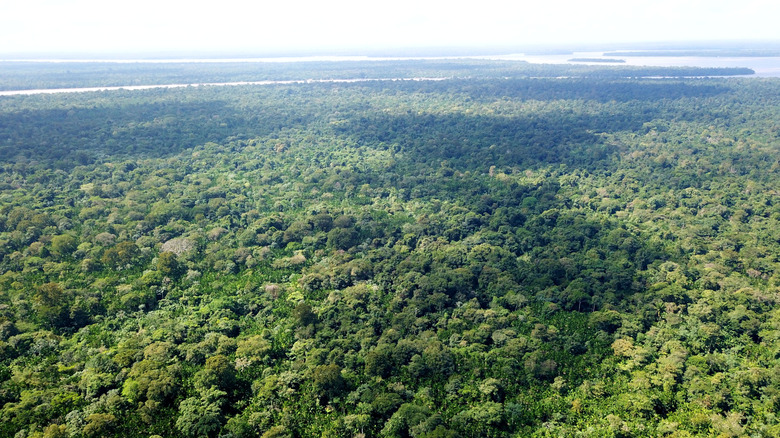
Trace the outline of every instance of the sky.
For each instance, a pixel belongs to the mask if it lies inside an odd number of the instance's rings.
[[[728,40],[780,40],[780,3],[776,0],[633,0],[613,1],[597,0],[477,1],[441,0],[276,0],[272,1],[204,0],[0,0],[0,55],[49,54],[166,53],[189,52],[280,54],[304,51],[312,52],[377,50],[433,47],[476,48],[492,46],[514,47],[569,46],[588,44],[623,44],[646,42]]]

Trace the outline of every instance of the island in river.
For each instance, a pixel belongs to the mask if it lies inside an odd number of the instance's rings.
[[[622,59],[606,58],[572,58],[568,60],[568,62],[581,63],[625,63],[626,61]]]

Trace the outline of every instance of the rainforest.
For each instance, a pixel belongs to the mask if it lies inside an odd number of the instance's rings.
[[[780,437],[780,149],[780,80],[742,76],[747,69],[645,68],[622,66],[559,66],[485,60],[178,64],[4,63],[1,90],[283,80],[299,82],[0,96],[0,437],[161,437],[699,437]],[[316,82],[323,79],[363,79],[357,82]]]

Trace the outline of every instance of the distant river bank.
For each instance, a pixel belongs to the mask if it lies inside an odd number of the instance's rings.
[[[537,64],[580,64],[603,65],[603,60],[619,58],[622,62],[618,65],[625,66],[652,67],[690,67],[713,68],[750,68],[756,72],[749,77],[780,77],[780,57],[727,57],[705,56],[616,56],[610,53],[598,52],[573,52],[573,53],[529,55],[523,54],[490,56],[480,57],[484,59],[505,60],[513,60],[524,61]],[[593,62],[572,62],[572,59],[589,59]]]
[[[474,59],[512,61],[522,61],[535,64],[579,64],[604,65],[606,60],[616,61],[614,55],[602,52],[572,52],[555,54],[518,54],[471,56],[433,57],[379,57],[357,56],[337,56],[270,58],[191,59],[90,59],[72,60],[38,59],[0,60],[0,62],[81,63],[115,63],[119,64],[136,63],[165,64],[170,63],[226,63],[231,62],[264,63],[374,61],[444,60],[451,59]],[[780,57],[650,56],[621,56],[619,60],[621,66],[656,67],[751,68],[756,73],[747,77],[780,77]],[[0,96],[12,96],[69,93],[123,90],[145,90],[150,89],[216,86],[259,85],[274,85],[320,83],[345,83],[391,81],[439,81],[449,79],[442,77],[416,77],[414,78],[372,78],[301,80],[274,80],[239,82],[168,84],[112,86],[67,88],[12,90],[0,91]]]
[[[508,60],[524,61],[537,64],[583,64],[583,62],[572,62],[572,59],[590,59],[592,65],[603,65],[606,59],[620,58],[620,65],[655,67],[683,67],[722,68],[737,67],[749,68],[757,72],[751,77],[780,77],[780,57],[762,57],[754,56],[732,57],[708,56],[616,56],[608,52],[573,52],[553,54],[527,54],[521,53],[497,55],[406,57],[356,56],[315,56],[248,58],[191,58],[169,59],[6,59],[0,59],[0,62],[83,63],[114,63],[118,64],[139,63],[159,64],[176,63],[234,63],[238,62],[253,63],[329,62],[398,61],[467,59]]]
[[[208,83],[172,84],[147,85],[127,86],[110,86],[75,88],[35,89],[25,90],[14,90],[0,91],[0,96],[12,96],[69,93],[126,90],[143,90],[163,88],[175,88],[219,86],[262,85],[275,85],[298,84],[321,83],[348,83],[371,82],[394,81],[440,81],[450,79],[442,77],[417,77],[413,78],[371,78],[337,79],[299,80],[278,80]]]

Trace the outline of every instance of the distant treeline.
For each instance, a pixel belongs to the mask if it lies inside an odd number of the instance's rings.
[[[620,59],[608,58],[572,58],[567,61],[570,62],[575,62],[598,63],[625,63],[625,60]]]
[[[645,57],[780,57],[780,50],[776,49],[744,49],[716,50],[704,50],[657,50],[635,51],[615,51],[605,53],[605,56],[622,56]]]
[[[755,74],[752,70],[743,68],[649,67],[530,64],[524,61],[502,61],[463,59],[457,60],[353,61],[325,62],[293,62],[281,63],[259,62],[226,62],[222,63],[198,62],[163,63],[59,62],[54,63],[32,62],[0,62],[0,91],[11,90],[176,84],[193,84],[277,80],[411,78],[422,77],[465,78],[516,78],[539,77],[606,78],[612,79],[646,77],[689,77],[746,75]]]

